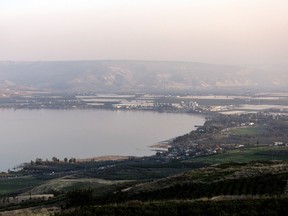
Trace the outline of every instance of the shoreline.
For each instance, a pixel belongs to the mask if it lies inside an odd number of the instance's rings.
[[[184,133],[181,133],[177,134],[176,132],[176,136],[172,138],[162,141],[151,144],[145,145],[148,151],[142,156],[138,156],[133,154],[119,155],[120,154],[112,155],[102,155],[96,156],[92,155],[88,158],[84,157],[77,157],[77,155],[73,156],[80,162],[95,161],[95,162],[100,161],[109,161],[124,160],[128,159],[132,157],[148,157],[155,156],[156,151],[167,151],[176,137],[181,136],[186,133],[184,128]],[[203,124],[207,121],[206,120],[207,115],[204,115],[200,113],[174,112],[159,112],[151,110],[120,110],[128,113],[128,112],[132,111],[135,113],[139,112],[147,113],[147,114],[152,112],[156,113],[160,113],[183,114],[187,114],[190,116],[197,116],[202,118]],[[193,122],[193,120],[189,122],[193,123],[187,127],[188,134],[191,131],[195,130],[196,128],[195,126],[200,124],[198,124]],[[119,112],[119,110],[105,109],[72,109],[75,110],[91,110],[95,111],[100,110],[106,111]],[[20,166],[23,162],[24,161],[20,161],[19,164],[14,165],[14,167]],[[12,170],[12,166],[3,169],[4,172],[8,169]],[[32,111],[36,109],[18,109],[21,110],[30,110]],[[53,109],[47,109],[43,108],[42,110],[55,110]],[[56,109],[59,110],[67,111],[67,109]],[[3,110],[15,110],[10,108],[6,109]],[[45,156],[43,156],[43,161],[45,158]],[[133,145],[131,145],[130,148],[132,147],[133,149]],[[61,158],[61,156],[56,156]],[[169,136],[172,134],[168,135]]]
[[[173,147],[172,146],[174,139],[175,139],[180,136],[182,136],[185,134],[180,134],[182,135],[178,135],[175,137],[171,138],[167,140],[161,141],[154,144],[149,145],[148,147],[154,151],[158,151],[156,150],[163,151],[168,151],[169,147]],[[190,133],[192,131],[198,130],[197,129],[198,127],[202,127],[207,121],[207,114],[205,117],[205,120],[202,126],[200,125],[194,125],[194,129],[193,129],[187,133]]]
[[[150,148],[154,150],[157,148],[166,149],[168,150],[169,147],[171,147],[171,144],[176,137],[163,141],[158,142],[148,146]]]
[[[99,156],[88,158],[84,158],[76,159],[76,161],[80,163],[83,162],[89,162],[93,161],[93,162],[110,161],[115,161],[126,160],[134,156],[129,156],[113,155],[102,155],[104,156]]]

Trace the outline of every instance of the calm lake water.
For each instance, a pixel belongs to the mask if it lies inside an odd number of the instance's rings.
[[[0,171],[6,171],[23,162],[28,162],[37,158],[50,159],[54,156],[63,160],[64,157],[86,158],[98,156],[109,155],[140,156],[151,155],[155,153],[149,149],[149,145],[181,135],[195,129],[194,125],[202,125],[205,120],[204,116],[172,113],[143,112],[139,111],[120,111],[98,110],[9,110],[0,110]]]

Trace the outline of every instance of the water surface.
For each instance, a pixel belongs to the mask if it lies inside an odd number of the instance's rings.
[[[173,113],[166,113],[131,111],[90,110],[16,110],[9,109],[5,110],[0,110],[0,170],[6,171],[23,162],[28,162],[37,158],[50,159],[54,156],[63,160],[64,157],[86,158],[98,156],[109,155],[138,156],[151,155],[155,153],[149,149],[149,145],[175,137],[193,130],[195,125],[200,125],[204,123],[205,117],[198,115],[193,115]]]

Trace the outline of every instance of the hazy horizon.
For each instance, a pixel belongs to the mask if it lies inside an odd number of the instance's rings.
[[[191,63],[200,64],[226,66],[233,66],[244,67],[246,66],[251,68],[252,67],[260,68],[265,67],[266,69],[266,65],[268,68],[273,66],[278,67],[284,66],[285,68],[288,67],[288,62],[279,64],[275,63],[276,64],[270,63],[272,64],[266,63],[260,64],[246,64],[226,63],[216,63],[195,61],[183,60],[167,60],[163,59],[163,60],[143,59],[65,59],[53,60],[55,59],[47,60],[13,60],[9,59],[7,60],[0,60],[1,63],[5,62],[26,63],[47,62],[156,62],[179,63]]]
[[[1,0],[0,5],[0,44],[1,50],[0,61],[43,61],[88,60],[135,60],[200,62],[214,64],[243,65],[261,65],[265,64],[272,65],[285,64],[288,56],[288,16],[286,12],[288,8],[288,2],[283,0],[270,1],[266,0],[245,0],[241,1],[231,0],[190,0],[153,0],[142,1],[128,0],[119,1],[115,0],[97,1],[85,0],[81,1],[73,0]]]

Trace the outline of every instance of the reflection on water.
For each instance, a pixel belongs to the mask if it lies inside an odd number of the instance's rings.
[[[126,155],[141,156],[154,154],[147,146],[188,132],[194,129],[194,125],[204,124],[204,116],[183,114],[131,111],[88,110],[0,110],[0,170],[6,170],[23,162],[27,162],[38,157],[44,159],[50,159],[54,156],[62,159],[68,157],[84,158],[105,155]]]

